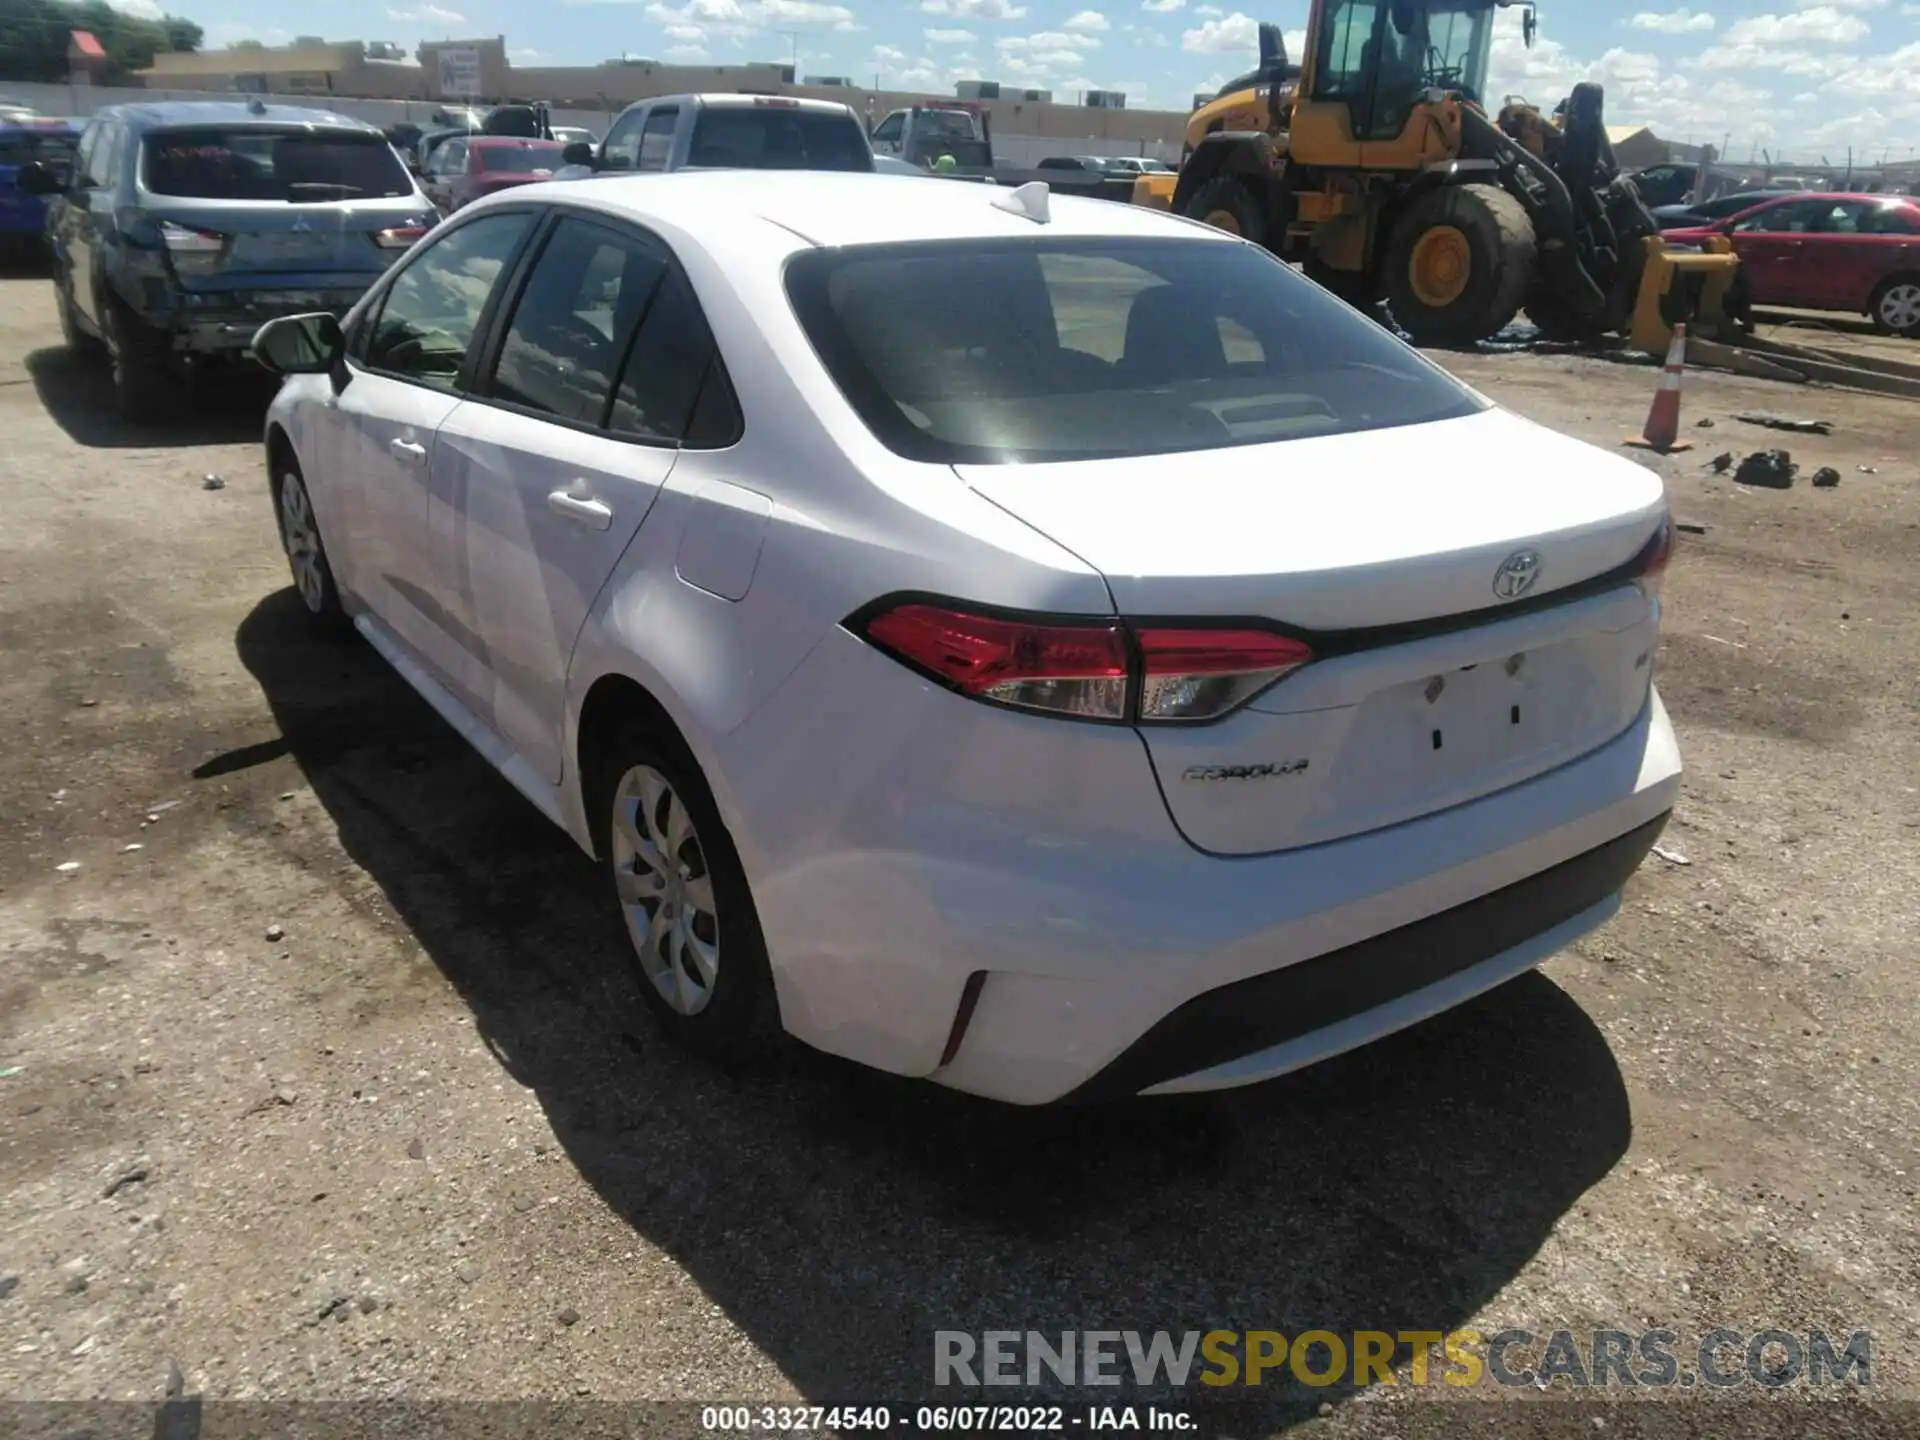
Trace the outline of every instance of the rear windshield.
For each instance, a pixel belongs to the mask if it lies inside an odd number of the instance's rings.
[[[872,171],[871,149],[862,129],[852,116],[778,107],[757,105],[750,107],[713,107],[700,110],[690,144],[689,164],[697,167]]]
[[[151,133],[143,140],[142,175],[145,188],[155,194],[187,198],[303,202],[412,195],[412,179],[382,134],[331,134],[249,127],[201,127]]]
[[[1256,248],[1196,238],[1133,240],[1100,237],[1034,241],[961,241],[813,250],[789,263],[786,286],[796,313],[835,382],[877,437],[899,454],[942,463],[1052,461],[1174,453],[1422,423],[1476,413],[1485,404],[1374,322]]]
[[[484,146],[474,150],[475,170],[484,172],[521,174],[550,173],[561,164],[562,145],[550,142],[529,142],[509,147]]]

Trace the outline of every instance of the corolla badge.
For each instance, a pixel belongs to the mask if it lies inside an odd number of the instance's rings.
[[[1505,600],[1520,599],[1533,588],[1540,574],[1542,563],[1539,553],[1532,550],[1521,550],[1507,557],[1496,571],[1491,587],[1498,598]]]
[[[1184,779],[1190,781],[1247,781],[1286,777],[1303,773],[1309,769],[1309,760],[1303,758],[1290,761],[1243,765],[1197,765],[1189,767],[1184,773]]]

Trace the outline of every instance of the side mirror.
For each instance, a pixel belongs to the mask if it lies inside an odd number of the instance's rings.
[[[283,317],[267,322],[255,333],[251,348],[255,359],[267,369],[281,376],[332,372],[342,363],[345,351],[344,333],[337,316],[322,312]]]
[[[63,193],[67,187],[56,173],[43,162],[33,160],[17,169],[15,183],[19,191],[38,196],[46,196]]]
[[[569,166],[582,166],[596,169],[596,156],[594,148],[591,144],[581,141],[569,142],[563,149],[561,159],[563,164]]]

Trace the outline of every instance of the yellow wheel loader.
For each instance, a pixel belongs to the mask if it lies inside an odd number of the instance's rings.
[[[1302,263],[1308,275],[1359,306],[1385,302],[1397,324],[1419,343],[1445,345],[1485,339],[1507,326],[1522,308],[1550,338],[1589,338],[1629,326],[1647,266],[1661,257],[1656,222],[1618,166],[1606,137],[1602,88],[1581,84],[1550,122],[1524,103],[1506,105],[1491,119],[1485,89],[1497,11],[1518,6],[1529,46],[1538,28],[1532,0],[1312,0],[1302,61],[1291,64],[1278,27],[1262,25],[1260,68],[1194,114],[1178,178],[1143,177],[1134,200],[1198,218]]]

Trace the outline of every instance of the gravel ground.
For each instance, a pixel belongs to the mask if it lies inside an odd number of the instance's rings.
[[[44,279],[0,279],[0,1395],[33,1400],[475,1400],[895,1401],[927,1396],[935,1329],[1626,1329],[1873,1332],[1872,1401],[1731,1408],[1721,1396],[1602,1410],[1502,1388],[1431,1404],[1434,1390],[1267,1387],[1180,1398],[1213,1431],[1357,1434],[1610,1432],[1920,1434],[1920,1262],[1920,1050],[1916,1046],[1920,787],[1920,405],[1690,375],[1686,416],[1698,450],[1662,461],[1683,524],[1659,674],[1691,767],[1676,819],[1610,928],[1471,1007],[1306,1074],[1230,1096],[1065,1114],[1016,1113],[804,1054],[728,1079],[665,1049],[622,1003],[593,869],[366,650],[308,641],[274,541],[256,444],[262,390],[222,386],[161,433],[122,429],[98,374],[66,359]],[[1519,411],[1604,445],[1639,427],[1656,372],[1579,357],[1472,354],[1442,360]],[[1751,490],[1711,474],[1705,458],[1779,443],[1806,467],[1791,490]],[[1730,419],[1751,406],[1831,418],[1831,438],[1773,435]],[[1838,489],[1806,484],[1831,463]]]

